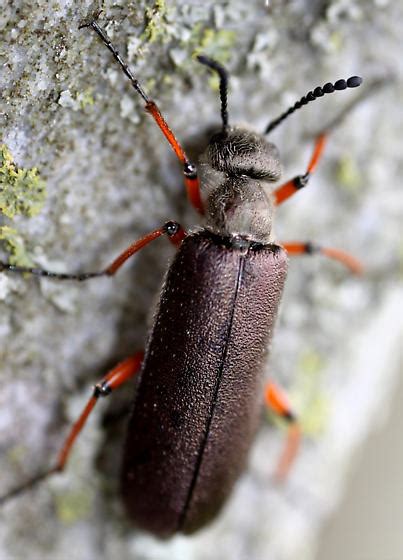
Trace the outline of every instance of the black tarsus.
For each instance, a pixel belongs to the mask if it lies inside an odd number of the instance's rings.
[[[78,274],[61,273],[50,271],[36,267],[23,267],[7,263],[0,261],[0,272],[7,270],[7,271],[14,272],[20,274],[31,274],[35,276],[45,277],[52,278],[56,278],[59,280],[71,280],[84,281],[89,279],[108,275],[108,272],[105,270],[97,272],[77,273]]]
[[[9,491],[5,494],[0,497],[0,506],[24,492],[35,487],[39,483],[49,476],[58,472],[59,472],[58,467],[53,467],[44,472],[40,473],[29,480],[25,482],[19,486]]]
[[[198,55],[197,60],[202,64],[207,66],[216,72],[219,76],[220,81],[220,85],[221,115],[223,126],[223,132],[226,132],[228,125],[228,112],[227,108],[228,86],[228,75],[227,71],[219,62],[204,55]]]
[[[277,118],[271,121],[266,128],[264,134],[268,134],[277,126],[291,114],[298,109],[312,101],[326,94],[331,93],[349,88],[355,88],[361,85],[362,81],[362,78],[358,76],[352,76],[346,80],[342,79],[338,80],[334,83],[327,82],[323,87],[318,86],[312,91],[310,91],[286,111]]]

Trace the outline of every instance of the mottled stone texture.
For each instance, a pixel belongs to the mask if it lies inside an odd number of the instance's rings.
[[[126,406],[124,391],[99,407],[74,451],[67,473],[1,508],[0,551],[1,558],[85,559],[173,558],[254,560],[313,559],[316,537],[324,518],[335,506],[352,453],[386,409],[397,373],[397,350],[403,327],[401,222],[402,218],[402,105],[401,4],[386,0],[284,1],[126,2],[14,1],[2,6],[0,16],[0,99],[1,139],[21,169],[37,168],[47,183],[47,200],[41,213],[34,217],[4,218],[3,224],[16,229],[28,256],[39,265],[58,270],[93,270],[105,264],[132,240],[171,218],[191,227],[199,220],[185,202],[181,174],[172,152],[104,48],[89,30],[77,30],[80,21],[102,8],[100,20],[141,79],[145,89],[159,101],[164,114],[193,157],[203,149],[210,130],[220,122],[216,80],[191,57],[196,50],[220,59],[230,69],[229,122],[247,123],[259,130],[313,87],[354,74],[364,75],[368,95],[343,121],[329,140],[326,154],[308,188],[278,210],[277,229],[280,239],[309,239],[350,250],[363,260],[368,274],[362,279],[351,278],[341,267],[317,257],[292,261],[272,351],[271,372],[289,388],[306,433],[302,453],[289,481],[279,489],[270,479],[284,435],[263,419],[249,469],[218,522],[194,537],[161,542],[132,529],[125,517],[116,491],[120,457],[120,418]],[[172,248],[160,239],[111,280],[99,279],[87,284],[59,283],[0,274],[0,453],[0,485],[1,493],[50,463],[68,426],[81,410],[93,382],[133,348],[144,345],[147,321]],[[269,137],[279,148],[286,177],[305,171],[313,134],[336,116],[359,92],[346,91],[314,102],[294,115]],[[386,85],[370,96],[370,84],[381,77]]]

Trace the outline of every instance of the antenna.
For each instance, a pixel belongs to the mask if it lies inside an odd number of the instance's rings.
[[[228,93],[228,74],[225,68],[221,64],[214,60],[204,55],[200,55],[196,57],[198,61],[202,64],[207,66],[213,70],[219,75],[220,81],[220,87],[219,85],[220,93],[221,106],[222,130],[224,132],[226,132],[228,125],[227,95]]]
[[[128,77],[133,87],[140,95],[147,104],[150,100],[142,88],[138,80],[135,78],[130,69],[108,37],[105,32],[98,24],[95,20],[89,21],[91,22],[80,24],[79,29],[90,27],[96,32],[104,44],[108,48],[126,76]]]
[[[334,84],[330,82],[326,83],[323,87],[318,86],[312,91],[310,91],[286,111],[277,118],[269,123],[265,130],[264,134],[268,134],[284,120],[290,115],[298,109],[312,101],[326,94],[331,93],[349,88],[355,88],[361,85],[363,79],[358,76],[352,76],[346,80],[342,79],[336,81]]]

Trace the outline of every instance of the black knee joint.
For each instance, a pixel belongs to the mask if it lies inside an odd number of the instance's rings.
[[[100,384],[95,385],[93,395],[96,398],[109,396],[108,395],[113,391],[107,381],[105,381]]]
[[[284,413],[283,418],[290,424],[296,424],[298,420],[296,415],[291,411],[288,411]]]
[[[305,243],[304,250],[306,254],[311,255],[320,251],[320,247],[316,244],[310,241]]]
[[[166,234],[170,237],[172,237],[177,234],[181,227],[179,223],[174,221],[169,221],[164,224],[163,229]]]
[[[296,177],[295,176],[294,182],[295,188],[298,190],[306,186],[308,182],[310,177],[310,173],[306,173],[305,175],[300,175]]]
[[[183,174],[184,172],[185,177],[191,179],[195,179],[197,176],[197,170],[195,165],[191,162],[186,162],[184,165]]]

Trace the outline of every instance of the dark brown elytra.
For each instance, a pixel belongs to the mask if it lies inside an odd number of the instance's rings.
[[[185,238],[168,272],[155,322],[149,340],[134,408],[129,424],[122,471],[122,491],[128,512],[138,525],[157,534],[166,535],[178,531],[193,532],[215,516],[244,467],[248,451],[257,427],[261,411],[263,389],[262,368],[286,275],[287,259],[285,251],[276,245],[264,245],[247,242],[241,247],[234,247],[229,240],[205,230]]]
[[[199,61],[219,74],[222,127],[212,138],[199,162],[200,182],[196,166],[190,161],[153,100],[149,98],[103,30],[94,20],[82,26],[92,28],[112,53],[182,164],[188,197],[195,209],[206,216],[204,226],[188,233],[176,222],[169,222],[135,242],[102,271],[62,274],[36,268],[24,268],[0,262],[0,270],[46,276],[61,280],[85,280],[104,275],[113,275],[128,258],[155,239],[164,235],[179,248],[166,276],[145,353],[135,353],[110,371],[96,386],[81,415],[72,428],[53,466],[0,498],[1,503],[30,488],[50,475],[63,470],[75,441],[99,398],[108,396],[112,391],[139,372],[140,380],[129,423],[121,473],[122,494],[129,515],[137,525],[164,538],[178,532],[191,533],[203,526],[217,514],[245,466],[247,455],[258,425],[263,403],[263,370],[287,271],[287,255],[318,252],[337,259],[357,273],[359,265],[352,257],[338,250],[321,248],[311,243],[276,244],[272,228],[273,208],[306,185],[323,151],[325,134],[319,136],[306,172],[269,192],[267,187],[282,176],[277,148],[260,134],[229,126],[227,106],[227,73],[219,63],[201,55]],[[266,404],[290,423],[290,453],[285,455],[281,472],[286,470],[296,449],[297,421],[280,389],[269,383],[265,395]],[[324,94],[360,85],[361,78],[353,77],[314,89],[267,126],[266,134],[297,109]]]

